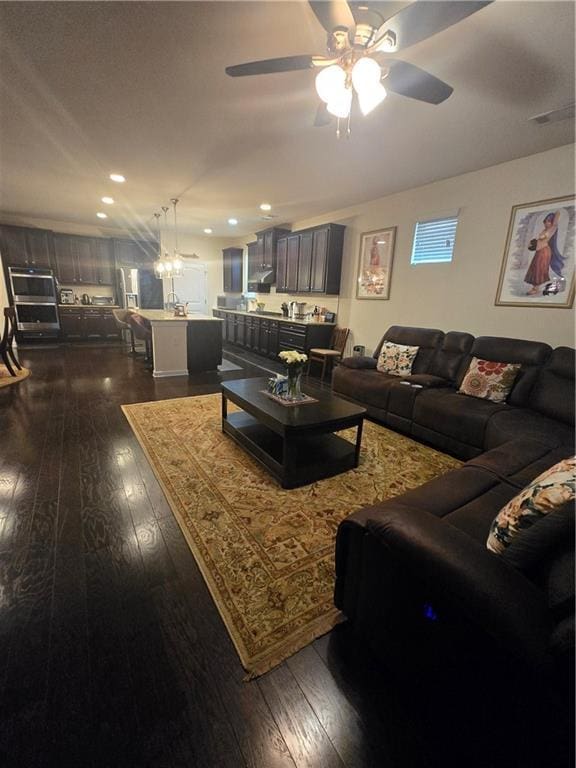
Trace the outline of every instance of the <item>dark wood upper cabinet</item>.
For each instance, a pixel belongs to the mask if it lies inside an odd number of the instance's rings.
[[[304,292],[309,292],[311,283],[312,250],[313,246],[313,232],[303,232],[300,236],[298,274],[298,280],[297,289],[299,293]]]
[[[151,267],[154,262],[158,257],[158,247],[157,242],[132,239],[127,239],[113,238],[112,243],[115,262],[118,267],[127,267],[134,268]]]
[[[288,292],[293,293],[297,292],[298,288],[298,266],[299,258],[300,236],[301,235],[295,234],[287,237],[287,248],[286,287]]]
[[[75,257],[70,236],[56,233],[54,236],[55,268],[56,276],[61,283],[76,283],[78,277]]]
[[[255,280],[258,269],[259,260],[258,251],[258,241],[254,241],[247,244],[248,258],[248,282]]]
[[[329,224],[313,230],[312,262],[311,271],[310,291],[319,293],[338,294],[340,289],[340,282],[345,225]]]
[[[276,278],[276,293],[287,292],[287,237],[283,237],[278,240],[277,245]]]
[[[223,249],[223,288],[224,292],[230,292],[239,293],[242,291],[243,275],[243,248],[230,247]]]
[[[5,266],[48,268],[52,267],[53,255],[52,231],[32,228],[3,225],[0,228],[0,248]]]
[[[78,282],[89,285],[96,285],[98,282],[98,275],[97,268],[93,246],[93,238],[77,236],[71,236],[72,248],[76,261]]]
[[[264,281],[271,283],[277,282],[277,254],[278,244],[280,239],[291,234],[290,230],[278,227],[273,227],[256,233],[257,237],[255,251],[255,269],[253,273],[249,272],[249,281],[258,281],[257,274],[265,275]]]
[[[103,285],[114,285],[114,267],[112,249],[110,241],[103,238],[92,238],[93,257],[96,267],[96,275],[98,284]]]

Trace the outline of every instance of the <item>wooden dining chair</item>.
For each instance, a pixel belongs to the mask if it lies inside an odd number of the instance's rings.
[[[350,332],[348,328],[343,328],[335,327],[332,336],[329,348],[313,348],[309,350],[308,357],[308,362],[307,375],[309,374],[311,362],[317,362],[322,364],[321,381],[324,381],[325,374],[327,369],[331,371],[334,365],[343,355],[347,340]]]
[[[4,328],[2,337],[0,340],[0,357],[12,377],[18,375],[12,366],[14,365],[18,370],[23,370],[13,350],[13,342],[15,331],[15,311],[13,307],[6,307],[4,310]]]

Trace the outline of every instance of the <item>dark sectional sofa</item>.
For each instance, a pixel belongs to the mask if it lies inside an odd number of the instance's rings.
[[[514,437],[536,439],[551,447],[574,441],[574,348],[560,347],[554,350],[545,343],[496,337],[474,337],[468,333],[396,326],[391,326],[371,357],[345,358],[335,370],[332,383],[334,392],[365,406],[370,416],[389,426],[463,459],[469,459]],[[506,403],[499,404],[457,393],[472,357],[499,362],[519,363],[522,367]],[[400,378],[376,370],[377,359],[384,341],[420,347],[410,376]]]
[[[467,734],[466,745],[473,744],[472,753],[460,754],[461,765],[540,765],[542,751],[547,754],[546,765],[568,765],[573,708],[574,650],[574,505],[570,503],[521,534],[502,556],[485,548],[490,525],[500,509],[535,477],[562,459],[574,454],[574,350],[535,342],[488,337],[474,339],[471,334],[395,326],[382,339],[421,347],[409,376],[402,380],[376,371],[377,348],[374,358],[348,358],[333,373],[334,392],[363,404],[374,419],[467,460],[463,466],[398,497],[355,512],[340,525],[337,536],[335,602],[349,620],[352,629],[406,685],[410,679],[420,698],[428,697],[449,729]],[[495,361],[521,363],[522,367],[507,402],[500,405],[456,392],[472,356]],[[497,728],[517,733],[512,744]]]

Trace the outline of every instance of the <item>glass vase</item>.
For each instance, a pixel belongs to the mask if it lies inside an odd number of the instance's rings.
[[[287,399],[293,401],[302,399],[301,381],[302,375],[302,366],[288,366],[287,370],[288,384]]]

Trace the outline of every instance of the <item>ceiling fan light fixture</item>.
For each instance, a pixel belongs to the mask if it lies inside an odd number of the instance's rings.
[[[355,63],[352,69],[352,83],[358,94],[365,92],[372,92],[380,82],[382,76],[382,72],[380,67],[376,61],[368,56],[364,56]]]
[[[345,88],[338,92],[327,104],[327,111],[334,116],[343,119],[347,118],[350,113],[352,101],[352,90],[349,88]]]
[[[358,100],[361,112],[365,116],[371,113],[387,96],[387,90],[379,83],[371,89],[362,91],[358,95]]]
[[[345,89],[346,75],[345,71],[338,64],[333,64],[321,70],[316,76],[315,83],[317,93],[321,100],[328,104],[342,91]]]

